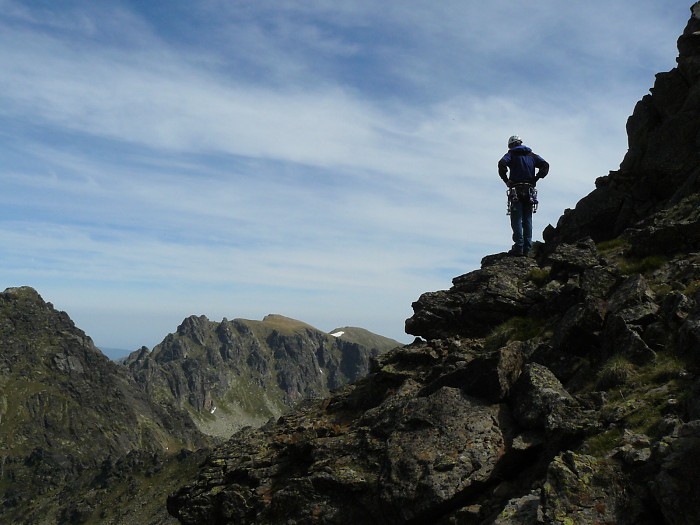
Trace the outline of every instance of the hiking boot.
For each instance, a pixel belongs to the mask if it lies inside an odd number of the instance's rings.
[[[520,250],[513,248],[506,253],[509,255],[518,257],[523,256],[523,252]]]

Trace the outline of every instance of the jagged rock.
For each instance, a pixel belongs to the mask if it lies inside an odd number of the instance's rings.
[[[679,351],[683,354],[688,356],[696,362],[700,362],[700,308],[695,307],[688,315],[680,327],[678,333],[678,341]]]
[[[524,360],[524,356],[521,350],[522,343],[515,342],[497,350],[475,357],[469,361],[462,364],[455,369],[441,376],[426,387],[423,393],[431,393],[444,386],[460,388],[467,394],[492,402],[500,402],[507,397],[513,385],[519,377]]]
[[[75,325],[66,313],[57,311],[31,287],[6,289],[0,297],[0,473],[0,522],[19,524],[60,522],[62,514],[69,520],[88,520],[96,506],[79,495],[87,492],[94,473],[110,458],[122,458],[138,449],[145,455],[165,457],[170,447],[175,451],[182,447],[202,447],[209,441],[198,432],[187,415],[173,405],[158,405],[146,396],[123,367],[111,362],[94,345],[91,339]]]
[[[536,363],[532,363],[525,366],[519,380],[515,385],[510,400],[514,418],[524,428],[541,430],[550,426],[548,419],[551,413],[560,406],[569,409],[577,404],[575,400],[564,388],[552,372],[544,366]]]
[[[555,278],[566,282],[571,275],[578,275],[583,273],[587,269],[595,267],[604,264],[604,260],[598,253],[596,246],[591,238],[586,238],[572,244],[562,243],[558,244],[553,252],[545,258],[545,264],[551,267],[551,275]]]
[[[536,286],[525,279],[529,272],[539,267],[534,259],[502,255],[483,259],[481,269],[453,279],[453,287],[448,291],[425,293],[413,305],[414,315],[406,321],[406,333],[430,339],[442,339],[467,334],[471,336],[484,335],[494,327],[513,316],[526,315],[535,302]]]
[[[630,148],[619,170],[596,180],[596,190],[545,232],[546,245],[538,245],[535,258],[514,258],[502,253],[484,258],[480,269],[454,279],[452,289],[422,295],[406,325],[409,332],[426,338],[379,356],[359,340],[320,333],[312,327],[274,314],[261,321],[210,321],[201,315],[188,318],[152,352],[142,347],[121,368],[107,362],[82,332],[29,289],[14,289],[0,296],[0,521],[15,523],[167,523],[168,519],[152,510],[169,487],[186,485],[169,498],[169,511],[184,523],[413,525],[564,524],[673,525],[700,521],[697,510],[700,368],[700,254],[685,252],[699,248],[698,211],[700,185],[697,140],[700,123],[700,18],[700,2],[679,44],[678,68],[658,77],[652,94],[639,102],[628,124]],[[255,425],[275,416],[260,428],[244,427],[209,453],[170,455],[159,448],[206,443],[185,412],[207,424],[242,407],[229,402],[235,389],[244,394],[246,407],[262,413]],[[605,384],[600,378],[614,355],[622,355],[628,380]],[[626,258],[650,255],[655,270],[623,279]],[[345,380],[370,371],[369,375],[348,386]],[[602,246],[595,243],[621,234],[625,237]],[[298,402],[306,396],[329,398]],[[217,428],[222,436],[234,428]]]
[[[606,320],[603,336],[603,353],[607,356],[620,355],[637,364],[644,364],[652,361],[656,358],[656,354],[645,342],[640,335],[627,324],[622,317],[615,315],[609,315]]]
[[[688,315],[695,305],[694,301],[685,295],[677,291],[672,291],[667,294],[662,302],[659,314],[665,323],[677,328],[684,322]]]
[[[458,390],[445,387],[430,396],[411,401],[399,415],[398,428],[388,437],[386,453],[388,461],[386,477],[387,483],[381,488],[380,497],[405,520],[429,516],[431,509],[449,502],[478,485],[488,482],[503,452],[504,442],[502,432],[497,423],[501,409],[498,405],[487,405],[463,395]]]
[[[543,517],[541,509],[541,497],[540,490],[535,490],[530,493],[521,497],[511,499],[506,505],[497,518],[493,521],[493,525],[537,525],[543,523]]]
[[[636,516],[626,514],[623,510],[627,506],[626,502],[625,479],[617,467],[612,463],[589,456],[567,451],[556,457],[549,467],[543,491],[542,513],[544,517],[543,523],[558,523],[570,525],[589,525],[595,523],[615,523],[623,524],[649,523]]]
[[[678,204],[667,210],[662,211],[626,230],[623,235],[630,243],[629,255],[639,257],[657,254],[667,255],[681,252],[686,253],[700,249],[700,195],[694,194],[685,198]]]
[[[668,525],[687,525],[700,523],[700,494],[697,489],[700,479],[700,421],[696,420],[683,425],[674,436],[667,440],[660,449],[660,471],[650,482],[650,489]]]
[[[586,301],[576,304],[568,309],[556,326],[550,343],[556,353],[567,354],[585,355],[593,353],[600,345],[600,333],[603,327],[604,314],[599,303]]]
[[[370,376],[338,392],[325,402],[299,408],[262,430],[244,430],[211,454],[198,480],[171,497],[169,509],[184,523],[280,523],[486,525],[616,523],[620,525],[698,522],[693,489],[679,486],[684,476],[698,477],[695,427],[678,425],[700,413],[691,384],[700,362],[686,357],[700,356],[699,255],[682,252],[697,246],[697,207],[700,182],[697,141],[700,130],[700,36],[700,2],[678,45],[678,68],[658,76],[653,91],[639,102],[628,122],[629,150],[619,170],[596,180],[596,189],[544,231],[545,246],[538,246],[536,258],[514,258],[503,253],[483,258],[480,269],[455,278],[451,289],[423,294],[413,305],[414,315],[406,321],[406,332],[425,338],[373,361]],[[626,357],[633,379],[601,392],[594,391],[611,355]],[[680,250],[671,260],[666,253],[649,261],[655,270],[624,279],[631,266],[625,258],[659,254],[659,250]],[[623,239],[597,246],[600,241],[616,238],[628,229]]]
[[[505,447],[505,440],[497,422],[507,417],[500,405],[489,405],[463,394],[459,389],[444,387],[429,395],[416,397],[405,393],[403,399],[392,398],[391,403],[381,405],[363,418],[362,425],[342,433],[333,430],[321,413],[285,418],[279,424],[286,430],[264,437],[265,429],[240,433],[208,460],[197,488],[184,489],[169,500],[169,508],[184,524],[233,522],[262,524],[286,522],[311,523],[322,515],[324,523],[370,523],[385,524],[409,521],[424,522],[431,519],[433,508],[457,506],[467,497],[490,483]]]
[[[700,38],[696,35],[698,20],[692,16],[683,34],[678,40],[679,55],[677,68],[667,73],[658,74],[652,92],[639,101],[627,123],[629,148],[619,170],[597,180],[595,190],[577,203],[575,209],[564,213],[554,228],[549,228],[543,233],[546,243],[572,242],[589,236],[597,242],[617,237],[627,228],[658,211],[669,208],[700,189],[700,171],[698,167],[697,138],[700,128],[698,113],[700,93],[697,80],[700,76]],[[663,245],[666,235],[661,234],[659,239]],[[644,242],[634,244],[642,247]]]
[[[534,310],[548,314],[565,311],[578,304],[582,300],[586,300],[588,304],[603,313],[604,308],[603,304],[609,292],[619,282],[619,270],[612,266],[599,254],[595,245],[591,239],[587,238],[573,244],[562,244],[556,245],[552,253],[543,256],[542,265],[550,270],[550,277],[558,282],[565,283],[556,295],[546,297],[546,306],[537,305]]]
[[[592,300],[601,299],[607,297],[608,293],[619,281],[619,270],[606,264],[605,265],[586,268],[581,275],[580,285],[587,299]]]
[[[642,275],[637,274],[626,279],[620,285],[611,295],[608,302],[608,311],[618,316],[626,323],[631,324],[642,325],[647,324],[651,320],[660,308],[655,301],[655,296],[653,292]]]
[[[700,380],[695,380],[692,384],[690,388],[689,395],[687,401],[687,407],[688,419],[693,420],[700,419]]]
[[[332,390],[366,375],[372,358],[392,347],[398,346],[397,342],[351,328],[347,329],[348,337],[332,336],[305,323],[272,313],[259,322],[238,319],[213,322],[202,316],[190,316],[183,321],[175,333],[169,335],[149,353],[139,352],[126,360],[125,364],[137,380],[152,397],[174,403],[188,409],[199,429],[206,434],[227,438],[235,431],[247,425],[262,425],[270,419],[278,417],[296,403],[308,397],[323,397]],[[348,339],[351,333],[370,341],[373,347],[369,348]]]
[[[638,467],[646,464],[650,461],[652,454],[651,440],[647,435],[634,433],[626,429],[623,434],[623,445],[614,452],[614,456],[619,456],[623,462],[632,467]]]

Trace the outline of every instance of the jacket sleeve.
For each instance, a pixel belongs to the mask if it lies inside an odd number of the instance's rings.
[[[507,173],[507,169],[510,159],[510,155],[506,154],[499,160],[498,165],[498,170],[499,176],[506,184],[508,181]]]
[[[536,177],[538,179],[544,178],[548,174],[549,170],[549,163],[537,154],[535,166],[538,170]]]

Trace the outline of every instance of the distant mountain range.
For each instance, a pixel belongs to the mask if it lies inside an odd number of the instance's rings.
[[[276,418],[305,398],[327,396],[331,390],[366,375],[372,358],[400,344],[360,329],[348,328],[337,338],[298,321],[272,314],[261,321],[234,320],[217,323],[192,315],[151,351],[145,348],[130,354],[121,365],[106,358],[64,312],[57,311],[31,287],[11,288],[0,294],[0,523],[166,523],[172,520],[165,512],[165,498],[180,477],[199,461],[193,451],[213,445],[245,425],[259,426]],[[147,500],[140,508],[130,507],[137,491]]]
[[[151,351],[144,348],[130,355],[123,363],[151,399],[159,402],[173,403],[187,411],[203,433],[223,437],[246,425],[259,426],[280,415],[302,399],[327,396],[330,391],[368,374],[370,358],[401,344],[358,328],[344,328],[341,335],[333,336],[302,322],[279,315],[268,315],[261,321],[238,319],[213,322],[204,317],[191,316]]]

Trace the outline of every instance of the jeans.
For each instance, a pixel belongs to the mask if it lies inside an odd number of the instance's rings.
[[[513,251],[527,254],[532,249],[532,204],[525,202],[519,201],[512,203],[510,216],[511,222],[513,244]]]

